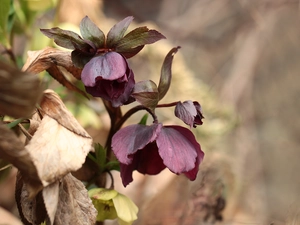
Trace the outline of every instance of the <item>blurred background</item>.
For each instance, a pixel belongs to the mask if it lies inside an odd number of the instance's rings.
[[[77,31],[81,20],[86,14],[106,33],[117,22],[130,15],[134,16],[134,22],[130,25],[129,30],[142,25],[158,30],[168,38],[150,46],[146,46],[139,55],[128,61],[135,74],[136,80],[151,79],[158,83],[161,65],[165,56],[172,47],[181,46],[180,50],[175,56],[173,64],[173,81],[170,91],[163,102],[191,100],[198,100],[202,106],[205,118],[203,125],[193,130],[206,155],[197,179],[194,183],[181,176],[175,176],[166,170],[157,176],[153,177],[134,174],[134,182],[125,189],[121,186],[118,173],[115,174],[117,190],[130,196],[140,208],[139,219],[135,224],[148,225],[168,225],[173,224],[184,225],[213,224],[240,225],[244,224],[265,225],[300,225],[300,135],[299,102],[300,92],[300,19],[300,1],[295,0],[59,0],[40,1],[36,0],[23,0],[34,17],[25,30],[25,35],[16,35],[14,42],[14,53],[25,61],[27,50],[38,50],[54,44],[39,33],[39,28],[50,28],[56,26]],[[49,85],[65,96],[66,104],[76,113],[79,120],[97,141],[104,142],[109,123],[107,115],[101,114],[103,107],[97,100],[87,103],[82,103],[80,109],[74,110],[74,97],[49,79]],[[8,182],[0,182],[0,205],[14,212],[13,195],[7,188]],[[166,123],[178,123],[171,109],[159,111],[159,118]],[[20,25],[23,19],[22,14],[23,6],[19,4]],[[89,109],[91,104],[96,107],[97,115]]]

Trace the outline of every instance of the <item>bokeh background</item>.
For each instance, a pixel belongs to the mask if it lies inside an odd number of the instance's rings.
[[[39,33],[38,28],[49,28],[55,26],[77,30],[81,20],[86,14],[106,33],[115,23],[130,15],[134,16],[134,22],[129,29],[144,25],[158,30],[168,38],[153,45],[145,47],[139,55],[129,61],[137,80],[152,79],[157,83],[163,58],[172,47],[181,46],[180,50],[175,56],[173,67],[173,84],[164,102],[190,99],[199,101],[202,106],[205,118],[203,125],[193,130],[206,154],[204,162],[201,164],[199,176],[195,182],[191,182],[180,176],[175,176],[166,170],[154,177],[134,174],[135,181],[125,189],[121,185],[117,173],[115,173],[116,189],[130,196],[140,208],[139,219],[135,224],[148,225],[189,225],[212,224],[241,225],[245,224],[264,225],[300,225],[300,121],[299,117],[300,103],[300,19],[300,1],[296,0],[59,0],[49,0],[39,5],[34,1],[29,1],[37,19],[27,29],[27,35],[15,37],[14,53],[26,59],[26,50],[38,50],[53,43]],[[79,120],[97,141],[104,141],[109,124],[108,118],[99,101],[93,100],[81,108],[82,112],[78,114]],[[13,193],[7,181],[0,183],[0,205],[14,212]],[[161,110],[158,117],[166,123],[181,123],[174,118],[172,110]],[[74,109],[74,98],[66,93],[56,83],[49,83],[65,96],[67,106]],[[91,105],[99,113],[99,118],[88,110]],[[10,185],[14,183],[13,177],[8,177],[11,181]],[[141,116],[137,115],[129,123]]]

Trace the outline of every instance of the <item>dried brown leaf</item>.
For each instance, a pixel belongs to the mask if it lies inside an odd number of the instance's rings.
[[[8,115],[16,118],[23,117],[28,117],[33,111],[37,102],[38,102],[40,98],[42,93],[42,89],[39,78],[37,76],[27,73],[21,71],[5,63],[0,61],[0,114],[4,115]]]
[[[64,127],[69,130],[79,135],[87,138],[91,138],[90,136],[80,124],[72,114],[66,107],[63,102],[58,95],[58,94],[53,91],[53,90],[49,89],[45,90],[40,104],[41,110],[42,112],[55,120]]]
[[[53,224],[57,210],[57,208],[59,203],[60,195],[59,197],[60,189],[60,181],[57,181],[44,188],[42,193],[44,201],[45,208],[47,212],[48,217],[51,225]],[[65,179],[64,177],[63,179]]]
[[[30,141],[26,148],[29,152],[38,172],[39,177],[44,186],[44,187],[60,179],[68,173],[77,170],[82,166],[89,151],[93,149],[92,144],[92,139],[86,131],[81,126],[74,117],[68,110],[55,92],[48,90],[45,93],[41,103],[41,108],[44,112],[44,116],[39,127]]]
[[[64,68],[76,78],[77,78],[79,81],[81,77],[81,73],[82,69],[75,67],[72,62],[71,57],[71,52],[61,50],[49,47],[45,48],[45,49],[37,51],[29,51],[27,60],[22,69],[24,71],[30,72],[36,74],[48,69],[49,68],[54,65],[60,66]]]
[[[30,126],[29,127],[27,131],[29,134],[33,136],[36,131],[38,128],[41,122],[40,120],[37,120],[33,118],[31,119],[29,119]]]
[[[24,181],[22,176],[19,172],[17,176],[16,187],[16,192],[15,194],[17,206],[19,211],[20,217],[22,221],[25,225],[38,225],[45,221],[48,218],[46,209],[45,208],[43,200],[42,192],[39,192],[33,199],[31,196],[30,189],[31,189]]]
[[[69,81],[64,75],[62,71],[61,66],[63,68],[71,74],[77,79],[80,80],[81,78],[81,73],[82,69],[75,67],[71,59],[71,52],[63,51],[48,47],[44,49],[37,51],[29,51],[27,60],[22,70],[25,71],[37,74],[43,71],[46,71],[54,78],[60,83],[70,90],[75,91],[83,95],[88,98],[87,94],[81,90]]]
[[[82,182],[78,180],[70,174],[67,174],[64,178],[60,184],[59,193],[59,201],[56,213],[54,224],[55,225],[75,224],[78,225],[93,225],[96,221],[97,211],[94,207],[91,200],[88,195],[87,191]]]
[[[38,177],[38,173],[29,153],[25,148],[24,145],[15,134],[12,130],[8,129],[4,124],[0,124],[0,157],[11,163],[26,177],[26,181],[30,183],[32,187],[37,190],[41,190],[42,184]]]
[[[82,183],[70,174],[68,174],[61,179],[44,188],[35,198],[31,199],[27,185],[23,181],[19,175],[17,182],[17,189],[16,195],[17,203],[21,218],[25,225],[30,224],[37,225],[46,220],[47,224],[62,225],[68,224],[85,225],[93,225],[96,221],[97,211],[94,207],[85,187]]]

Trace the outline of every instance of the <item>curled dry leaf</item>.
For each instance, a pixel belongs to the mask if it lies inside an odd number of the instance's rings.
[[[92,144],[92,139],[84,129],[67,109],[57,94],[50,90],[45,91],[45,92],[40,105],[44,115],[39,127],[26,147],[29,152],[34,164],[37,169],[39,177],[44,187],[60,179],[70,172],[78,170],[82,166],[89,151],[93,149]]]
[[[81,80],[81,73],[82,69],[76,67],[73,63],[71,59],[71,52],[66,51],[62,51],[58,49],[48,47],[38,51],[29,51],[27,60],[25,64],[22,69],[24,71],[30,72],[35,74],[39,73],[43,71],[47,71],[50,75],[63,85],[70,90],[75,91],[87,97],[88,97],[86,93],[78,88],[73,84],[64,76],[63,69],[64,69],[74,76],[76,79]]]
[[[40,224],[45,221],[46,218],[47,220],[47,213],[44,205],[42,196],[42,192],[39,192],[33,199],[30,195],[30,190],[31,188],[27,185],[28,183],[24,181],[22,176],[21,173],[17,173],[16,187],[15,196],[18,209],[20,217],[22,221],[25,225]]]
[[[97,211],[94,207],[91,200],[88,195],[87,191],[82,182],[78,180],[70,174],[67,174],[64,178],[60,184],[59,191],[59,200],[54,223],[56,225],[74,224],[79,225],[93,225],[96,221]]]
[[[16,118],[25,117],[29,116],[33,111],[37,102],[41,96],[42,92],[42,88],[38,77],[28,73],[23,72],[5,63],[0,61],[0,114],[4,115],[8,115]]]
[[[37,190],[41,190],[42,184],[38,177],[38,173],[29,152],[25,149],[24,145],[15,134],[12,130],[8,129],[4,124],[0,124],[0,158],[7,160],[11,163],[22,172],[25,178],[26,176],[26,181],[30,183],[33,188]]]
[[[42,192],[33,199],[29,198],[29,193],[25,184],[20,176],[17,182],[18,191],[16,195],[17,203],[20,212],[21,218],[24,224],[32,224],[37,225],[42,221],[47,221],[47,224],[62,225],[67,224],[86,225],[90,225],[94,224],[96,220],[97,212],[93,205],[91,200],[88,196],[87,190],[82,183],[70,174],[68,174],[61,180],[55,182],[44,188]]]

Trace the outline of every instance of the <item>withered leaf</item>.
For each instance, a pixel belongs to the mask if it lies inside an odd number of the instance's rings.
[[[25,64],[22,69],[24,71],[30,72],[35,74],[39,73],[43,71],[47,71],[50,75],[60,83],[70,90],[75,91],[87,97],[87,94],[72,83],[63,75],[62,68],[63,68],[71,74],[77,79],[80,80],[81,78],[81,73],[82,69],[79,68],[74,65],[71,59],[71,52],[66,51],[62,51],[58,49],[48,47],[38,51],[29,51],[27,60]]]
[[[93,225],[96,221],[97,211],[94,207],[91,200],[88,195],[87,191],[82,182],[78,180],[70,174],[67,174],[64,178],[60,184],[59,191],[59,200],[55,217],[54,225],[76,224],[77,225]]]
[[[16,201],[19,212],[22,222],[26,225],[32,225],[32,224],[36,225],[40,224],[45,221],[48,217],[47,212],[44,205],[43,199],[42,192],[39,192],[33,199],[30,195],[30,187],[28,187],[27,183],[24,182],[22,175],[19,172],[17,176],[16,187],[16,191],[15,193]]]
[[[77,170],[82,166],[89,151],[93,149],[92,144],[92,139],[86,131],[82,127],[64,105],[57,94],[50,90],[45,91],[45,92],[40,105],[44,115],[39,127],[26,147],[29,152],[34,164],[37,169],[39,177],[44,187],[60,179],[68,173]]]
[[[4,159],[8,161],[14,165],[26,177],[26,181],[30,183],[32,187],[37,190],[41,190],[42,184],[38,177],[38,173],[35,166],[29,153],[25,148],[24,145],[15,134],[12,130],[8,129],[4,124],[0,124],[0,158]]]
[[[68,174],[60,180],[53,183],[46,187],[33,198],[30,197],[30,191],[27,185],[23,180],[22,176],[18,173],[16,188],[16,200],[18,208],[22,221],[26,225],[38,225],[45,221],[49,224],[60,225],[68,224],[85,225],[93,225],[96,221],[97,211],[94,207],[86,189],[82,182],[78,180],[70,174]]]
[[[45,208],[47,212],[47,214],[51,224],[53,224],[57,210],[57,208],[59,201],[59,195],[60,181],[56,181],[43,189],[42,193],[44,201]]]
[[[42,89],[39,78],[35,75],[23,72],[18,69],[11,66],[0,61],[0,114],[4,115],[8,115],[17,118],[24,117],[28,117],[33,111],[37,102],[38,102],[40,97],[42,93]]]

